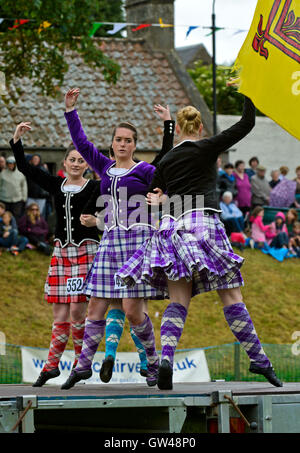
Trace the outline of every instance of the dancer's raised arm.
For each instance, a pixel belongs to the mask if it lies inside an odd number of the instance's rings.
[[[97,149],[93,143],[89,142],[85,134],[83,129],[77,112],[75,107],[80,91],[77,87],[68,91],[65,96],[65,108],[66,106],[65,116],[72,140],[78,152],[83,156],[86,161],[98,174],[101,170],[106,164],[110,162],[110,159],[105,156]]]

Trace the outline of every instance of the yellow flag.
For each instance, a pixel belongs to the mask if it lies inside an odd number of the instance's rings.
[[[300,122],[299,118],[300,100],[300,0],[258,0],[253,20],[249,32],[239,53],[234,67],[239,71],[240,82],[239,91],[250,98],[259,110],[272,119],[296,138],[300,139]]]

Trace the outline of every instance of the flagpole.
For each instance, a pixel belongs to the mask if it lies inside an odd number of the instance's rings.
[[[215,0],[213,0],[212,9],[212,58],[213,80],[213,130],[214,136],[217,132],[217,106],[216,85],[216,36],[215,15]]]

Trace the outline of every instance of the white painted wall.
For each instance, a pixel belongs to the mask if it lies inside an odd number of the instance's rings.
[[[276,169],[283,165],[288,166],[290,170],[287,176],[289,180],[295,178],[295,168],[300,165],[300,141],[292,136],[270,119],[266,117],[256,117],[256,124],[253,130],[240,142],[233,147],[237,151],[229,153],[229,161],[234,164],[236,160],[240,159],[245,161],[247,168],[249,159],[254,156],[257,156],[261,164],[267,168],[267,177],[269,177],[271,170]],[[217,119],[218,127],[223,130],[229,127],[239,120],[240,116],[223,115],[219,115]],[[299,126],[300,129],[300,121]]]

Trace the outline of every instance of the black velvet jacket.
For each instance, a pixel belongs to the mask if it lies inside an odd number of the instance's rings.
[[[30,178],[38,184],[43,189],[53,195],[57,220],[55,232],[55,239],[59,240],[63,248],[70,243],[78,247],[83,242],[89,240],[99,243],[99,230],[95,227],[85,227],[80,222],[80,215],[84,213],[94,215],[96,210],[96,201],[100,194],[100,185],[99,181],[93,180],[88,180],[82,187],[80,191],[75,193],[65,192],[64,187],[65,179],[59,176],[54,176],[47,173],[39,168],[28,164],[25,158],[23,146],[21,140],[15,143],[11,139],[10,144],[16,160],[17,167],[25,176]],[[86,208],[88,201],[88,211],[92,211],[92,206],[94,206],[93,212],[87,212]]]
[[[191,195],[196,201],[197,195],[202,196],[204,209],[219,210],[219,204],[216,190],[217,174],[216,163],[218,156],[247,135],[255,125],[255,107],[249,98],[245,97],[243,114],[240,120],[232,126],[219,134],[209,138],[204,138],[198,141],[185,141],[177,145],[160,160],[155,171],[149,190],[152,192],[154,188],[158,187],[168,194],[168,196],[178,195],[183,198],[186,195]]]

